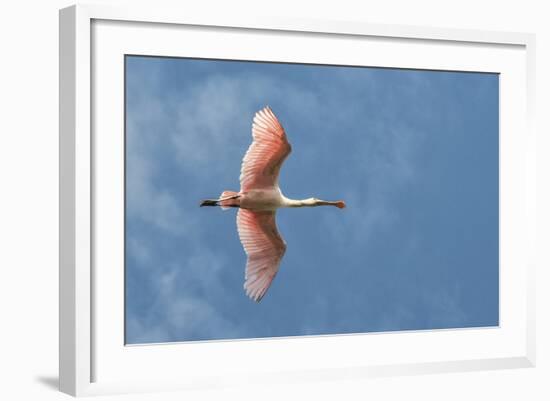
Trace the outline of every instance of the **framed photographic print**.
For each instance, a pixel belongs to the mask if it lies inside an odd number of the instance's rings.
[[[60,389],[74,395],[242,385],[248,381],[272,382],[522,367],[534,365],[534,180],[534,134],[531,129],[534,43],[533,35],[336,22],[200,16],[141,9],[114,9],[101,6],[74,6],[60,11]]]

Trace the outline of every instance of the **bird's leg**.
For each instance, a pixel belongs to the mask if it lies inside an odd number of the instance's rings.
[[[222,197],[224,198],[216,199],[208,199],[201,201],[200,206],[200,207],[207,206],[221,206],[220,203],[222,201],[230,200],[239,198],[241,196],[239,195],[233,195],[235,196]],[[227,205],[230,206],[234,206],[232,205]]]
[[[201,201],[200,206],[200,207],[207,206],[219,206],[219,201],[214,199],[208,199]]]
[[[222,201],[236,199],[240,197],[240,195],[238,194],[236,195],[230,196],[222,198],[221,198],[217,201]]]

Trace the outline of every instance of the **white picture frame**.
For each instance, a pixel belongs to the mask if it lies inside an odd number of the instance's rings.
[[[276,383],[280,382],[506,368],[535,366],[534,248],[535,240],[535,139],[532,127],[535,37],[531,34],[369,24],[358,22],[301,20],[249,17],[235,18],[188,14],[183,10],[168,11],[154,8],[113,8],[106,6],[79,5],[60,10],[60,359],[59,364],[60,390],[74,396],[239,385],[248,381]],[[231,39],[232,46],[225,42],[221,58],[229,58],[236,54],[243,59],[270,60],[308,58],[320,62],[328,61],[313,53],[302,55],[306,43],[324,40],[329,47],[331,38],[338,38],[341,45],[325,57],[339,57],[351,64],[365,65],[364,55],[354,56],[346,46],[368,46],[371,63],[392,67],[447,69],[497,72],[503,75],[501,98],[501,239],[507,246],[501,250],[501,325],[497,328],[488,328],[335,336],[314,336],[302,339],[287,338],[259,340],[127,347],[121,341],[121,297],[119,249],[106,250],[102,243],[107,238],[102,219],[118,219],[121,210],[105,210],[105,199],[96,196],[99,184],[100,193],[116,198],[121,176],[113,173],[113,181],[101,179],[104,169],[116,172],[122,106],[120,55],[131,53],[164,55],[173,54],[175,47],[165,38],[180,35],[196,35],[202,47],[181,49],[177,55],[212,56],[222,34]],[[238,42],[239,38],[257,34],[273,45],[270,54]],[[270,358],[271,367],[251,370],[257,354]],[[93,135],[98,128],[113,135],[99,141]],[[108,242],[120,245],[120,231],[114,229]],[[277,44],[290,39],[294,44],[283,43],[287,53],[276,54]],[[403,56],[413,51],[418,57],[404,65]],[[116,268],[97,273],[112,260]],[[386,349],[401,350],[398,355],[390,355]],[[443,352],[450,344],[455,344],[455,349]],[[181,351],[187,356],[183,365]],[[387,51],[393,46],[401,51]]]

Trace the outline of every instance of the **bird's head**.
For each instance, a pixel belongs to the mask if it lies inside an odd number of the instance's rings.
[[[305,204],[308,206],[324,206],[326,205],[331,206],[335,206],[341,209],[345,208],[346,206],[344,201],[328,201],[322,200],[315,198],[309,198],[305,200]]]
[[[344,209],[346,206],[345,202],[341,200],[335,202],[335,206],[339,208],[340,209]]]

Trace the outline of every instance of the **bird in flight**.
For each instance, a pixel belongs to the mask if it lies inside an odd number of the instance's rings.
[[[258,303],[263,298],[277,273],[286,249],[286,243],[278,231],[275,219],[277,208],[289,208],[327,206],[333,206],[343,209],[346,204],[342,201],[326,201],[315,198],[296,200],[286,198],[280,190],[278,181],[280,168],[292,150],[285,131],[270,107],[266,107],[255,114],[252,125],[252,134],[253,140],[242,161],[240,179],[240,192],[224,190],[218,199],[207,199],[202,201],[200,206],[218,206],[225,210],[232,207],[239,208],[237,216],[237,228],[241,243],[247,255],[244,288],[247,296]]]

